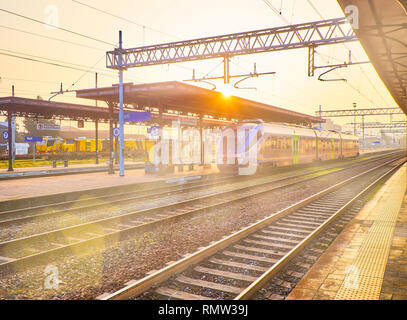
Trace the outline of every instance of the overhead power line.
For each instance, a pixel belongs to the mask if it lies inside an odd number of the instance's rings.
[[[282,16],[281,12],[274,7],[270,2],[269,0],[263,0],[264,3],[279,17],[282,21],[288,25],[290,25],[290,22]]]
[[[70,44],[87,48],[102,51],[106,51],[105,49],[99,48],[94,47],[78,43],[62,39],[53,37],[51,37],[44,35],[23,30],[7,26],[1,25],[0,24],[0,28],[3,28],[19,32],[47,39],[58,41]]]
[[[269,1],[270,0],[262,0],[263,2],[267,4],[280,19],[285,22],[289,25],[290,24],[287,19],[286,19],[282,16],[281,12],[276,9]],[[347,81],[346,83],[351,89],[355,91],[365,99],[374,104],[373,100],[368,97],[364,94],[362,92]],[[319,15],[320,18],[324,20],[323,16],[322,15],[313,4],[311,0],[307,0],[307,1],[311,6],[315,12]],[[320,55],[317,51],[316,54],[320,56],[321,59],[325,61],[326,60],[322,57]],[[339,74],[336,70],[335,73],[339,75]],[[325,62],[329,64],[328,60]],[[375,90],[377,91],[376,87]]]
[[[89,8],[94,10],[105,14],[116,18],[121,20],[138,26],[142,28],[145,28],[158,33],[171,37],[171,38],[180,39],[180,38],[174,35],[155,29],[139,23],[123,17],[117,15],[101,9],[76,0],[71,0],[74,2],[78,4]]]
[[[114,44],[93,37],[64,28],[47,23],[30,17],[22,15],[18,13],[3,9],[0,8],[0,11],[13,15],[44,25],[63,31],[82,37],[88,39],[95,41],[112,46],[114,46]]]
[[[8,53],[0,52],[0,55],[7,56],[11,57],[39,63],[55,66],[74,70],[86,72],[89,72],[89,69],[85,69],[83,68],[66,65],[59,63],[47,61],[40,60],[35,58],[28,57],[24,57],[19,55]],[[118,78],[112,74],[111,74],[99,72],[97,73],[112,78]],[[140,82],[132,79],[128,79],[134,82]],[[2,49],[0,49],[0,50],[4,50]]]
[[[307,1],[312,8],[317,14],[320,18],[324,20],[324,17],[323,16],[314,5],[311,1],[312,0],[307,0]]]
[[[88,68],[90,66],[79,64],[78,64],[66,61],[54,59],[49,58],[36,55],[29,54],[21,52],[11,50],[0,48],[0,51],[4,51],[8,53],[21,55],[44,60],[51,62],[61,63],[78,67]],[[99,70],[103,71],[107,71],[104,69],[99,69]]]
[[[359,66],[359,68],[363,75],[368,81],[377,94],[384,103],[388,103],[386,101],[378,90],[373,84],[370,79],[367,75],[363,70],[361,66]],[[311,0],[307,0],[308,3],[320,18],[324,20],[324,16],[321,13],[312,2]],[[366,99],[370,101],[371,102],[372,100],[364,95],[357,89],[352,86],[348,83],[349,86],[356,91],[362,95]],[[349,49],[349,48],[344,42],[343,45],[348,51]],[[356,56],[353,54],[352,54],[355,59],[358,60]],[[338,74],[338,72],[335,73]]]
[[[54,81],[38,80],[30,79],[14,78],[4,77],[0,75],[0,84],[2,80],[13,81],[21,81],[28,82],[45,83],[54,84],[58,84],[61,82]]]

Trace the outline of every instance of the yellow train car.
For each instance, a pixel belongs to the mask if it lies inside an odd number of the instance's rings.
[[[60,138],[56,138],[47,136],[45,136],[41,142],[37,142],[36,147],[36,152],[39,153],[54,153],[61,152],[64,143],[64,139]]]
[[[62,158],[74,158],[77,156],[81,158],[85,156],[91,156],[92,153],[96,152],[96,139],[89,139],[85,137],[81,137],[74,139],[66,139],[50,137],[44,137],[42,141],[36,143],[36,152],[40,155]],[[154,144],[154,140],[138,139],[129,138],[131,139],[125,139],[124,147],[125,155],[129,157],[136,157],[143,158],[151,149]],[[108,154],[109,150],[109,139],[100,139],[98,142],[98,150],[100,154]],[[114,140],[113,145],[113,151],[116,152],[116,144]]]
[[[78,138],[74,140],[75,146],[75,150],[73,151],[80,152],[95,152],[96,150],[96,139]],[[98,151],[105,151],[107,150],[103,150],[103,142],[102,140],[98,140]]]

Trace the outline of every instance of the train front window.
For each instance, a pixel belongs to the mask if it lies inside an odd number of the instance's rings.
[[[257,127],[250,126],[246,126],[245,128],[244,126],[245,134],[245,152],[247,152],[255,145],[261,140],[262,136],[260,129]]]

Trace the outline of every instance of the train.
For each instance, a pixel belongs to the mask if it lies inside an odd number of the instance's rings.
[[[220,172],[225,173],[237,173],[250,166],[249,174],[255,174],[264,168],[286,166],[309,163],[316,161],[323,161],[356,157],[359,156],[360,148],[358,137],[352,135],[333,131],[279,123],[267,123],[260,120],[249,120],[227,126],[223,129],[218,148],[218,167]]]
[[[36,143],[36,154],[44,158],[51,159],[82,159],[90,157],[94,157],[96,150],[96,139],[90,139],[85,137],[81,137],[73,139],[65,139],[58,137],[43,137],[43,141]],[[148,153],[154,144],[154,140],[144,139],[129,138],[124,140],[124,148],[125,156],[135,158],[144,159],[146,153]],[[109,148],[109,139],[98,139],[98,151],[101,156],[105,155],[108,156]],[[113,141],[113,152],[116,149],[116,145]]]

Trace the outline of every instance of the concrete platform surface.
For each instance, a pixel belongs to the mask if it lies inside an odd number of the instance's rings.
[[[0,201],[4,201],[25,198],[49,195],[69,192],[86,190],[106,187],[121,186],[129,184],[157,181],[165,181],[169,179],[198,175],[204,175],[218,172],[218,168],[214,167],[207,169],[196,165],[194,170],[161,175],[153,174],[145,174],[144,169],[136,169],[125,171],[125,176],[120,178],[118,170],[113,175],[106,172],[89,173],[70,175],[46,177],[38,177],[27,179],[15,179],[0,181]]]
[[[52,166],[25,167],[21,167],[13,168],[14,171],[8,171],[8,169],[0,169],[0,179],[8,180],[7,179],[19,178],[34,177],[51,175],[55,175],[67,173],[84,173],[99,172],[104,170],[108,171],[108,166],[105,161],[98,164],[87,163],[85,164],[72,164],[68,163],[68,167],[64,167],[63,162],[58,160],[56,169]],[[144,161],[142,162],[127,162],[125,167],[129,169],[140,168],[144,165]],[[119,165],[115,165],[116,168]]]
[[[287,300],[368,300],[391,299],[407,299],[407,205],[406,182],[406,164],[404,164],[384,185],[375,195],[349,223],[326,251],[321,256],[305,276],[290,293]]]

